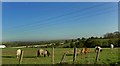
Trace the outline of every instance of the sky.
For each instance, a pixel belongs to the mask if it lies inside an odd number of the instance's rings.
[[[119,2],[120,0],[2,0],[2,2]]]
[[[3,41],[36,41],[47,40],[70,39],[74,39],[84,37],[88,38],[89,37],[94,36],[98,36],[98,37],[102,36],[106,33],[109,32],[113,32],[118,30],[118,3],[116,2],[3,2],[2,5],[2,35]]]

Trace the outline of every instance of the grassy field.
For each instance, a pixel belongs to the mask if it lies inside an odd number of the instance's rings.
[[[52,64],[51,59],[51,54],[50,57],[41,57],[37,58],[36,55],[36,50],[40,48],[22,48],[23,51],[24,49],[24,53],[23,60],[22,64]],[[98,64],[105,64],[116,63],[120,63],[120,59],[118,59],[118,55],[119,54],[118,52],[118,48],[114,48],[112,51],[110,48],[103,48],[103,50],[100,54],[100,55],[99,59]],[[18,59],[16,57],[16,50],[18,49],[14,48],[6,48],[2,49],[2,63],[5,64],[18,64]],[[94,64],[95,60],[96,54],[94,51],[94,48],[90,48],[90,50],[91,52],[85,55],[85,54],[80,55],[82,54],[77,55],[77,57],[75,61],[75,64]],[[73,48],[55,48],[55,64],[59,63],[61,61],[62,55],[63,55],[65,51],[73,50]],[[65,57],[64,63],[65,62],[66,62],[70,64],[72,64],[72,60],[73,56],[72,55],[68,55],[68,53]],[[50,48],[45,48],[43,49],[48,49],[51,53],[52,51],[52,49]],[[78,48],[79,50],[82,48]]]

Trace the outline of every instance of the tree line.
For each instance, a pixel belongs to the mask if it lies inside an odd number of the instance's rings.
[[[94,36],[87,38],[83,38],[85,37],[74,39],[63,40],[59,40],[45,41],[37,41],[29,42],[31,41],[26,41],[22,42],[24,41],[9,42],[3,42],[3,45],[4,43],[7,47],[18,46],[25,46],[28,47],[26,46],[38,45],[42,45],[46,44],[49,45],[45,47],[52,47],[48,44],[54,44],[52,43],[56,44],[53,46],[58,47],[71,48],[75,47],[79,48],[84,47],[95,47],[97,45],[104,47],[110,47],[110,44],[114,44],[116,48],[117,47],[120,47],[120,32],[117,31],[112,33],[107,33],[102,36],[104,37],[92,37]]]
[[[70,45],[64,46],[66,47],[70,47],[71,48],[75,47],[79,48],[84,47],[92,47],[99,46],[106,47],[110,47],[110,44],[114,44],[115,47],[120,47],[120,32],[116,31],[116,32],[103,34],[105,35],[102,37],[93,37],[93,36],[89,38],[87,38],[87,39],[83,37],[84,38],[79,39],[81,38],[77,38],[76,40],[71,40],[71,42],[70,43],[68,42]],[[64,41],[67,42],[67,41],[68,40]]]

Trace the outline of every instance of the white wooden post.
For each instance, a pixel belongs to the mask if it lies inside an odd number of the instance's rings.
[[[99,54],[100,52],[100,48],[96,53],[96,62],[98,62]]]
[[[64,61],[66,53],[64,53],[61,60],[60,64]]]
[[[52,46],[52,64],[54,64],[54,43]]]
[[[74,51],[73,58],[73,65],[76,58],[76,47],[74,47]]]

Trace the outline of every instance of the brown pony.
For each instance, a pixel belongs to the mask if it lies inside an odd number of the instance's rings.
[[[82,53],[86,54],[90,52],[91,51],[87,48],[82,48],[81,53]]]

